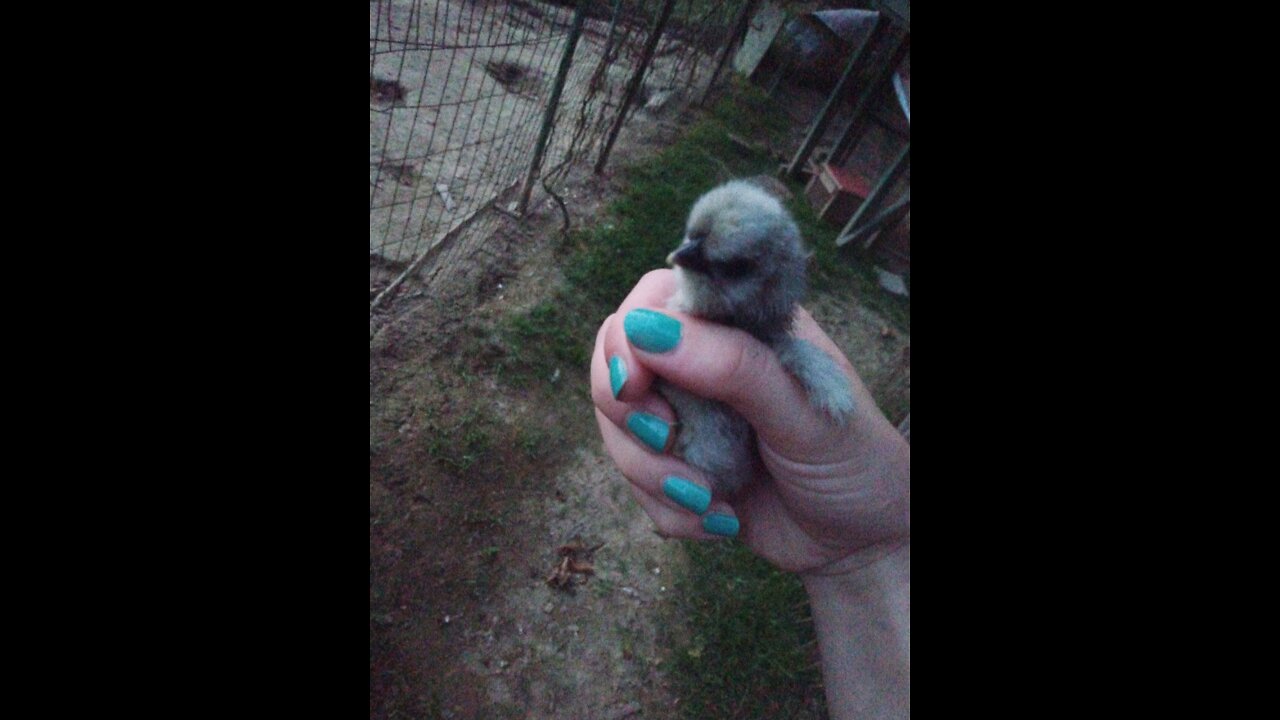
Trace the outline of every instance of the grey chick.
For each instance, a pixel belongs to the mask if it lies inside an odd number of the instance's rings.
[[[683,243],[666,258],[675,269],[678,289],[668,305],[671,309],[743,329],[771,347],[783,365],[805,390],[812,405],[843,426],[854,409],[852,387],[835,361],[815,345],[789,335],[794,312],[805,292],[808,256],[795,223],[778,200],[754,184],[734,180],[709,191],[698,200],[691,210]],[[759,461],[753,430],[743,417],[724,404],[698,397],[659,379],[656,388],[675,409],[680,426],[672,453],[710,475],[719,494],[731,495],[756,473]]]

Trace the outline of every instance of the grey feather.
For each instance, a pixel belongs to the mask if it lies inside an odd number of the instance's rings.
[[[726,494],[734,491],[757,471],[758,457],[755,448],[754,431],[742,416],[721,403],[699,397],[659,379],[656,389],[665,397],[675,410],[679,423],[672,451],[676,456],[707,473],[714,481],[719,491]]]
[[[692,206],[684,241],[667,259],[676,269],[678,288],[669,307],[747,331],[773,348],[783,366],[804,388],[812,405],[843,425],[854,409],[851,385],[835,361],[814,345],[789,335],[795,308],[805,294],[807,254],[796,225],[779,201],[754,184],[736,180],[707,192]],[[673,453],[709,475],[720,495],[731,495],[757,473],[759,462],[754,433],[747,421],[726,405],[698,397],[660,380],[655,387],[672,405],[680,422]]]
[[[845,425],[854,408],[852,391],[847,378],[833,358],[808,341],[792,337],[785,337],[774,343],[773,347],[781,363],[799,382],[805,390],[814,408],[827,414],[841,426]]]

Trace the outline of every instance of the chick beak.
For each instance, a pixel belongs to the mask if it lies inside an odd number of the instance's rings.
[[[708,265],[703,250],[701,240],[692,240],[686,239],[684,243],[669,255],[667,259],[668,264],[700,272],[706,272]]]

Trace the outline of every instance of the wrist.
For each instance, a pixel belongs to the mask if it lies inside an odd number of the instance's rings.
[[[906,535],[889,539],[857,551],[820,567],[797,574],[811,595],[816,591],[825,591],[849,585],[856,586],[883,580],[882,575],[894,568],[909,570],[910,536]]]
[[[801,576],[809,598],[816,633],[818,638],[830,716],[835,720],[850,718],[905,718],[910,716],[910,544],[908,538],[856,553],[858,564],[851,555],[849,565],[839,574],[806,574]]]

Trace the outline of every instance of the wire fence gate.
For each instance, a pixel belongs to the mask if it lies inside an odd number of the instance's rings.
[[[666,102],[681,104],[705,101],[742,34],[754,0],[711,2],[707,0],[570,0],[566,2],[459,0],[370,0],[370,313],[386,306],[408,279],[430,290],[458,264],[485,252],[485,242],[501,215],[522,216],[536,192],[552,193],[571,169],[590,163],[595,173],[603,173],[618,135],[639,107]]]

